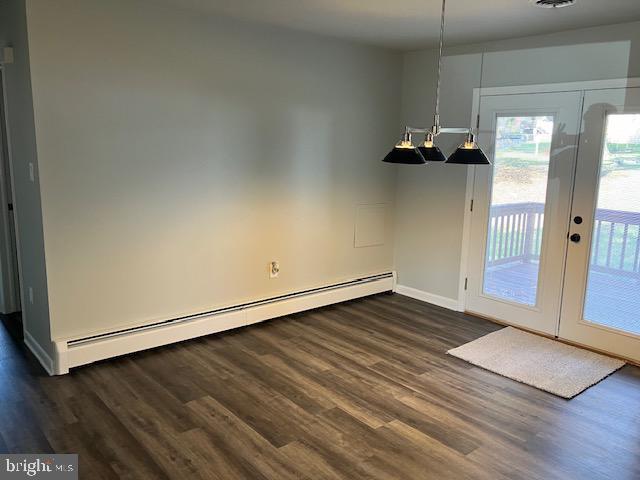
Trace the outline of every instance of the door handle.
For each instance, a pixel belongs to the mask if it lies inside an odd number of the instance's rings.
[[[570,240],[575,243],[579,243],[581,239],[581,235],[577,233],[575,233],[570,236]]]

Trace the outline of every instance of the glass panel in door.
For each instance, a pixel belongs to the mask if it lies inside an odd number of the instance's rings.
[[[543,234],[544,214],[551,155],[550,150],[554,124],[554,117],[547,115],[534,116],[498,116],[496,120],[493,173],[487,235],[483,285],[483,294],[520,304],[532,306],[537,305],[537,297]]]
[[[640,113],[625,114],[608,114],[599,175],[599,186],[592,240],[583,320],[633,334],[640,334]]]

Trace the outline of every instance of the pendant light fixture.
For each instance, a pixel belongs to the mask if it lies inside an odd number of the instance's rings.
[[[443,162],[447,159],[442,152],[434,143],[434,136],[432,132],[427,132],[425,136],[425,140],[418,148],[419,151],[423,156],[427,162]]]
[[[405,127],[405,132],[402,139],[384,159],[383,162],[401,164],[423,164],[429,162],[443,162],[451,164],[478,165],[487,165],[491,163],[475,141],[475,136],[472,128],[449,128],[441,127],[439,113],[441,77],[445,20],[445,8],[446,0],[442,0],[442,5],[437,74],[436,99],[435,106],[434,123],[431,129],[423,128]],[[434,140],[442,133],[462,133],[466,134],[465,142],[459,146],[455,152],[447,159],[438,147],[434,144]],[[416,148],[412,143],[412,134],[424,134],[425,138],[422,144]]]
[[[454,164],[477,165],[490,164],[490,162],[475,141],[474,134],[470,131],[465,140],[448,159],[446,163]]]
[[[411,134],[407,129],[402,139],[383,160],[383,162],[401,164],[425,164],[426,160],[418,149],[413,144]]]

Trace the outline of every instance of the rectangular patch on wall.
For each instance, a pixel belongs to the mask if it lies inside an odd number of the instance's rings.
[[[386,218],[387,214],[387,204],[366,204],[362,205],[358,205],[356,209],[356,214],[354,238],[354,247],[357,248],[383,245],[385,242]]]

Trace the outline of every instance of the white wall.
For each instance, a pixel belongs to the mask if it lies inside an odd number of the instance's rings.
[[[14,47],[15,62],[4,67],[9,125],[9,132],[15,199],[15,213],[17,220],[17,233],[20,243],[19,253],[23,289],[22,296],[22,318],[25,330],[50,356],[53,348],[50,339],[47,287],[39,184],[30,78],[26,20],[24,0],[0,0],[0,46],[10,45]],[[34,165],[35,181],[29,179],[29,162]],[[29,286],[33,288],[33,304],[27,293]]]
[[[52,338],[79,337],[201,312],[229,305],[393,269],[393,211],[395,169],[379,161],[396,139],[400,116],[400,54],[304,34],[286,32],[197,14],[142,0],[28,0],[28,25],[36,132],[40,170]],[[385,245],[354,249],[354,221],[357,204],[387,204]],[[271,259],[281,262],[280,278],[270,281],[266,268]]]
[[[441,122],[447,126],[468,126],[470,121],[473,88],[479,86],[483,51],[484,59],[482,87],[635,77],[640,76],[640,22],[625,24],[576,30],[555,34],[451,48],[447,50],[443,68],[443,89],[441,103]],[[399,284],[448,298],[457,299],[466,186],[466,167],[432,164],[424,168],[404,167],[399,169],[397,189],[395,259]],[[403,103],[403,122],[416,126],[430,126],[432,122],[435,81],[436,54],[434,50],[407,53],[404,58]],[[439,144],[448,155],[461,140],[459,136],[440,136]]]

